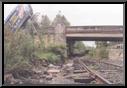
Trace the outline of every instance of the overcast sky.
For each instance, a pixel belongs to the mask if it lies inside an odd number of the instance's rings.
[[[61,11],[61,14],[64,15],[71,24],[71,25],[75,26],[74,25],[80,26],[85,25],[83,26],[88,25],[123,25],[123,4],[31,4],[33,9],[34,13],[38,12],[40,13],[40,17],[43,14],[47,14],[51,21],[53,20],[58,12]],[[4,20],[10,12],[16,5],[17,4],[5,4],[4,7]],[[87,42],[86,44],[92,46],[90,45],[94,45],[94,42]]]

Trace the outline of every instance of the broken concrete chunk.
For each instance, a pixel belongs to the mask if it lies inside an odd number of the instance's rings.
[[[67,63],[66,66],[71,67],[73,66],[73,63]]]
[[[59,73],[61,71],[58,69],[50,69],[46,71],[49,73]]]
[[[86,70],[74,70],[74,73],[81,73],[88,72]]]
[[[48,68],[49,67],[54,67],[54,65],[53,64],[49,64]]]
[[[48,75],[47,77],[46,75],[46,80],[52,80],[53,76],[52,78],[52,75]]]

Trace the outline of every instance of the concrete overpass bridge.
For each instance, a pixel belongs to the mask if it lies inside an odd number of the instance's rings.
[[[71,27],[66,27],[65,32],[66,37],[66,41],[68,49],[67,51],[69,56],[70,55],[71,55],[73,50],[73,46],[75,41],[123,41],[123,27],[121,26],[69,26]]]
[[[60,24],[59,24],[54,28],[53,28],[55,33],[55,37],[56,35],[55,40],[56,40],[55,43],[60,44],[60,43],[62,44],[66,44],[68,48],[68,51],[66,51],[70,53],[72,51],[73,47],[75,41],[123,41],[123,26],[110,25],[100,26],[71,26],[65,27],[64,25]]]
[[[68,40],[83,41],[81,40],[86,41],[122,41],[123,39],[123,27],[121,26],[71,26],[66,28],[66,34],[65,32],[67,40]]]

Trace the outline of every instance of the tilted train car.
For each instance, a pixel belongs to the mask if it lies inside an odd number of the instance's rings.
[[[7,18],[6,20],[5,18],[5,23],[3,24],[8,24],[11,28],[12,31],[16,31],[14,30],[21,28],[26,21],[32,16],[33,12],[32,8],[30,4],[18,4],[12,11]]]

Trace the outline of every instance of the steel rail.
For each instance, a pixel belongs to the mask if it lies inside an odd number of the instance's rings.
[[[86,60],[86,61],[94,63],[102,63],[110,65],[117,67],[123,68],[123,66],[121,65],[116,64],[108,62],[102,61],[96,61],[90,60]],[[84,60],[84,62],[85,62],[85,61]]]
[[[115,64],[108,62],[100,61],[100,63],[102,63],[110,65],[117,67],[123,68],[123,66],[116,64]]]
[[[94,76],[94,77],[97,82],[97,84],[113,84],[111,82],[104,78],[96,72],[87,67],[82,61],[78,60],[80,65],[82,65],[85,70],[87,70],[87,72],[88,72],[92,75],[90,76]]]

